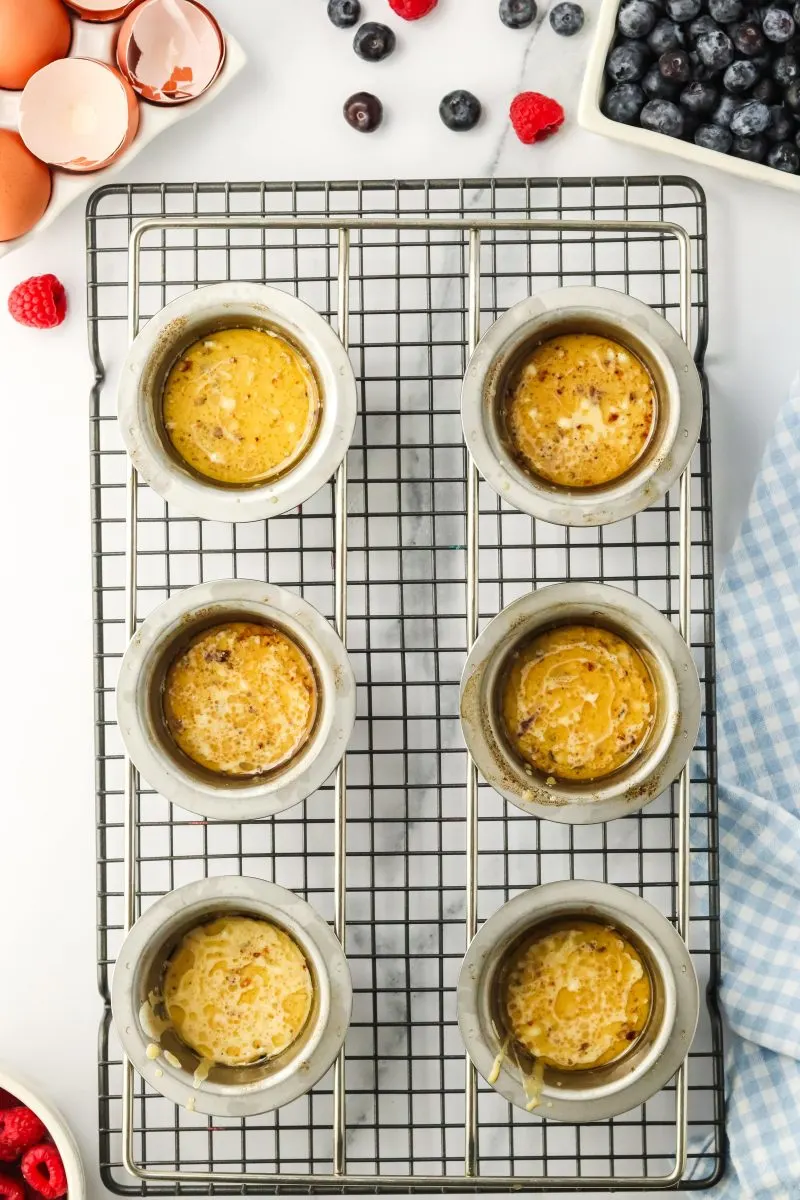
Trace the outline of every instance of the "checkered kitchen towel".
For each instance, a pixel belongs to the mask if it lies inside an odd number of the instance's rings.
[[[722,943],[722,1001],[729,1026],[727,1066],[728,1119],[731,1159],[729,1172],[714,1194],[726,1200],[797,1200],[800,1195],[800,378],[781,412],[767,450],[743,527],[724,572],[717,607]]]

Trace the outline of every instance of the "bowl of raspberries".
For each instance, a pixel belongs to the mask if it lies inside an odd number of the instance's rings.
[[[9,1076],[0,1067],[0,1200],[61,1200],[62,1196],[74,1200],[85,1200],[85,1184],[83,1171],[75,1142],[64,1120],[54,1108],[34,1094],[26,1084]]]
[[[800,191],[800,0],[770,0],[761,6],[752,0],[603,0],[580,101],[579,121],[587,129],[646,147],[668,151],[696,163],[719,167],[740,176]]]

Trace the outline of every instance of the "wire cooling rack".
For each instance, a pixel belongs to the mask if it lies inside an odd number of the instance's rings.
[[[126,926],[167,890],[204,876],[240,872],[274,880],[306,897],[343,936],[354,980],[354,1011],[343,1060],[309,1095],[274,1113],[246,1120],[210,1118],[180,1109],[151,1091],[124,1061],[107,1008],[99,1040],[100,1166],[105,1185],[119,1194],[563,1190],[708,1186],[721,1175],[724,1155],[721,1035],[714,997],[718,968],[712,533],[708,401],[700,445],[682,486],[639,516],[596,530],[553,527],[513,511],[478,480],[465,455],[459,420],[459,389],[470,346],[495,317],[529,293],[564,284],[594,284],[624,290],[651,304],[686,335],[701,367],[707,336],[706,215],[701,189],[683,177],[608,179],[110,186],[93,194],[87,216],[89,346],[96,374],[91,413],[98,840],[98,984],[108,1006],[109,978]],[[458,718],[458,681],[470,639],[505,605],[532,587],[566,579],[598,579],[639,593],[686,629],[704,686],[704,718],[691,774],[639,813],[605,825],[571,827],[529,818],[475,779],[463,747]],[[538,883],[570,877],[606,880],[631,889],[657,906],[687,937],[708,1002],[685,1071],[647,1104],[614,1120],[584,1126],[562,1125],[510,1107],[466,1065],[456,1023],[455,980],[469,933],[512,895]],[[113,687],[129,632],[175,589],[231,575],[269,580],[300,592],[345,631],[359,686],[359,715],[345,770],[302,805],[271,820],[242,824],[202,821],[171,806],[128,769],[115,720]],[[348,343],[360,386],[360,412],[346,470],[298,510],[270,521],[234,526],[199,521],[172,510],[131,474],[115,422],[115,383],[132,332],[169,300],[197,286],[230,279],[263,281],[295,293],[331,320]]]

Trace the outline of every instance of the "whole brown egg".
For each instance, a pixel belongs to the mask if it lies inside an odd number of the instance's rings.
[[[67,10],[60,0],[0,0],[0,87],[15,90],[22,89],[32,74],[43,66],[68,54],[71,38],[71,23]]]
[[[0,129],[0,243],[14,239],[29,231],[40,219],[48,205],[51,189],[51,178],[49,168],[28,151],[17,133],[6,129]]]

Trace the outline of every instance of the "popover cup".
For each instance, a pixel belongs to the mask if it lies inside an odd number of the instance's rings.
[[[327,923],[307,902],[277,884],[249,877],[231,876],[205,879],[184,886],[157,900],[139,919],[128,934],[119,953],[112,982],[112,1009],[118,1036],[131,1063],[155,1091],[175,1103],[204,1114],[237,1117],[269,1112],[306,1094],[333,1064],[344,1042],[350,1019],[353,994],[350,973],[342,947]],[[301,1033],[279,1054],[239,1067],[214,1065],[207,1074],[198,1068],[203,1060],[198,1052],[186,1045],[163,1018],[160,997],[167,963],[185,935],[199,926],[225,916],[242,916],[270,922],[290,937],[306,959],[313,988],[311,1009]]]
[[[469,361],[462,389],[461,408],[464,437],[477,468],[489,484],[509,505],[544,521],[565,526],[597,526],[621,520],[648,507],[667,492],[685,470],[699,437],[702,418],[702,384],[692,356],[676,330],[650,307],[624,293],[592,287],[566,287],[533,296],[509,308],[486,332]],[[656,398],[653,426],[642,452],[622,475],[598,486],[576,487],[557,485],[523,466],[513,452],[503,416],[510,381],[535,349],[556,336],[579,333],[601,335],[631,351],[647,370],[653,382]]]
[[[188,515],[224,522],[253,521],[279,515],[305,502],[334,474],[347,452],[355,426],[357,394],[354,373],[344,346],[327,321],[297,297],[265,285],[249,283],[220,283],[189,292],[168,304],[147,322],[132,344],[122,369],[118,395],[118,423],[130,458],[140,475],[163,499]],[[315,422],[287,469],[261,482],[241,484],[221,482],[196,472],[177,452],[168,435],[163,416],[163,394],[170,370],[190,346],[215,332],[237,328],[252,328],[277,334],[298,351],[313,373],[319,404]]]
[[[173,803],[207,818],[241,821],[271,816],[304,800],[323,784],[343,758],[355,719],[356,687],[351,664],[342,642],[328,621],[304,599],[280,587],[256,581],[231,579],[204,583],[175,594],[153,611],[132,639],[122,661],[117,688],[117,721],[129,757],[148,784]],[[170,731],[164,707],[165,680],[171,664],[201,633],[234,622],[245,622],[280,631],[301,651],[313,671],[316,688],[314,721],[307,738],[293,756],[266,773],[239,778],[223,775],[198,764],[179,748]]]
[[[689,648],[676,629],[657,609],[635,595],[603,584],[576,581],[539,588],[507,606],[480,634],[468,657],[461,680],[460,713],[466,745],[480,773],[500,794],[528,814],[563,823],[584,824],[608,821],[641,809],[670,785],[687,763],[699,730],[702,703],[698,675]],[[637,752],[617,771],[590,781],[564,779],[531,766],[512,747],[501,713],[501,692],[510,660],[536,635],[561,627],[594,626],[615,633],[637,652],[649,672],[656,698],[653,724]]]
[[[648,902],[624,889],[595,881],[569,880],[539,886],[513,897],[483,925],[471,943],[461,969],[457,988],[458,1026],[470,1057],[481,1076],[508,1102],[546,1118],[575,1123],[608,1120],[644,1103],[669,1082],[689,1052],[700,1014],[697,977],[687,947],[670,922]],[[647,1022],[628,1052],[604,1065],[565,1070],[545,1065],[540,1090],[532,1102],[515,1055],[507,1053],[508,1037],[497,995],[503,970],[517,946],[541,929],[543,933],[555,924],[568,924],[570,920],[594,922],[614,929],[636,950],[649,977],[651,999]]]

